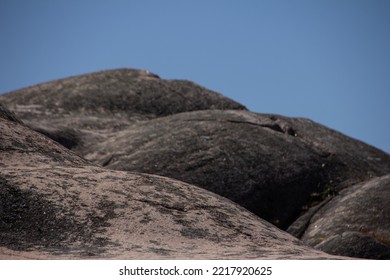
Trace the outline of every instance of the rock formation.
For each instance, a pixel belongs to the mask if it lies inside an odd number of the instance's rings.
[[[87,147],[104,139],[112,132],[125,129],[128,125],[141,120],[146,120],[182,112],[210,109],[235,109],[244,110],[245,107],[215,92],[208,90],[189,81],[173,80],[161,80],[157,76],[146,71],[131,69],[118,69],[77,76],[45,83],[19,90],[0,96],[0,101],[29,126],[55,139],[60,139],[65,146],[82,151],[84,142]]]
[[[329,253],[347,256],[377,259],[390,259],[390,210],[389,206],[390,198],[390,174],[385,176],[375,178],[348,188],[341,191],[339,195],[333,199],[318,211],[312,218],[308,227],[302,237],[302,240],[309,245]]]
[[[43,135],[30,129],[15,119],[4,107],[0,107],[0,259],[82,259],[86,258],[101,259],[158,259],[162,258],[175,259],[240,259],[244,258],[297,259],[318,259],[334,257],[305,246],[297,239],[279,229],[232,202],[200,188],[173,179],[152,175],[115,171],[99,167],[90,163]]]
[[[324,127],[317,129],[317,138],[310,137],[312,127],[321,126],[305,119],[288,119],[281,116],[256,114],[246,111],[207,110],[183,113],[134,124],[127,129],[116,133],[106,140],[85,149],[84,157],[111,169],[143,172],[175,178],[204,188],[233,200],[261,217],[284,229],[294,221],[316,194],[319,201],[330,192],[335,193],[347,186],[390,171],[388,163],[388,156],[377,150]],[[351,156],[350,151],[360,151],[359,155]],[[337,150],[341,145],[345,148]],[[326,142],[320,141],[326,137]]]
[[[382,151],[307,119],[249,112],[245,107],[219,94],[187,81],[164,80],[149,72],[131,69],[119,69],[78,76],[29,87],[0,96],[0,101],[17,115],[7,114],[6,119],[14,122],[18,118],[28,127],[47,136],[61,144],[64,153],[75,156],[63,146],[78,154],[82,165],[93,166],[115,174],[133,174],[118,171],[149,173],[182,181],[184,185],[199,192],[197,186],[230,199],[264,219],[300,238],[309,245],[334,254],[368,258],[387,258],[386,251],[389,247],[386,235],[371,234],[373,228],[380,228],[371,225],[369,231],[350,230],[327,221],[326,228],[330,227],[329,223],[337,229],[327,231],[315,243],[311,237],[311,227],[317,225],[317,221],[325,211],[346,193],[361,188],[363,183],[390,174],[390,156]],[[380,254],[362,254],[362,242],[369,242]],[[378,192],[383,198],[389,196],[389,187],[382,187]],[[366,220],[370,219],[371,212],[362,212]],[[346,247],[356,248],[356,253],[348,253]],[[331,246],[336,243],[341,244],[337,251]],[[389,211],[389,206],[382,202],[384,211]],[[337,238],[349,241],[333,243]],[[390,222],[388,218],[383,223],[388,227]],[[360,225],[364,227],[364,222],[359,217]],[[372,205],[368,200],[365,207]],[[357,196],[351,196],[352,202]],[[357,210],[353,214],[358,217]]]

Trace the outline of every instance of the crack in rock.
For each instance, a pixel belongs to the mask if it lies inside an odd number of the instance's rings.
[[[297,135],[297,134],[294,129],[286,125],[285,126],[281,126],[281,125],[277,123],[269,124],[261,124],[245,121],[231,120],[227,120],[227,122],[234,123],[242,124],[246,124],[258,126],[270,129],[274,131],[286,134],[296,137]]]

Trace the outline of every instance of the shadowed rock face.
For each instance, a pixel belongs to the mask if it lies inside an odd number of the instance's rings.
[[[106,140],[85,150],[84,157],[111,169],[134,171],[156,174],[178,179],[207,189],[233,200],[261,217],[285,230],[298,216],[314,195],[320,200],[331,192],[335,193],[346,185],[389,172],[389,157],[383,152],[305,119],[290,119],[274,115],[263,115],[245,111],[235,111],[208,110],[177,114],[172,116],[136,123],[125,130],[117,133]],[[310,136],[310,130],[317,128],[316,138]],[[349,151],[359,151],[359,155],[352,156]],[[340,146],[345,146],[344,150],[336,149]]]
[[[33,86],[1,95],[0,100],[6,107],[12,111],[31,128],[76,151],[80,154],[90,146],[105,140],[111,132],[123,130],[129,125],[141,120],[146,120],[182,112],[210,109],[230,109],[247,110],[244,106],[222,95],[188,81],[176,80],[164,80],[147,71],[132,69],[119,69],[93,73],[54,81]]]
[[[378,242],[386,247],[382,240],[367,241],[368,235],[361,236],[361,232],[343,230],[329,233],[332,238],[321,244],[308,242],[304,236],[316,217],[333,199],[362,182],[390,173],[390,156],[382,151],[309,120],[268,114],[258,114],[247,111],[243,106],[221,95],[186,81],[163,80],[145,71],[129,69],[120,69],[89,74],[47,83],[16,91],[0,96],[0,102],[4,102],[26,125],[77,153],[77,164],[90,166],[86,160],[108,169],[156,174],[180,180],[203,188],[231,199],[268,221],[304,240],[309,244],[331,253],[368,258],[370,254],[361,254],[363,247],[356,247],[354,253],[346,253],[351,244],[367,244],[379,252],[374,258],[383,258],[383,246],[375,247]],[[76,155],[58,145],[58,151],[51,154],[50,161],[55,160],[70,167],[76,163],[69,159]],[[5,183],[5,197],[16,192]],[[9,113],[1,113],[7,121],[15,120],[15,116]],[[40,164],[46,164],[48,158],[39,156]],[[380,191],[385,198],[390,189],[385,188]],[[47,143],[48,139],[41,135],[42,140],[36,143]],[[37,144],[43,152],[47,144]],[[10,141],[8,147],[2,150],[15,149]],[[21,141],[18,147],[25,148],[25,142]],[[24,192],[15,195],[32,196]],[[341,245],[337,250],[331,244]],[[388,211],[389,205],[382,208]],[[192,231],[184,230],[184,234]]]
[[[14,122],[21,123],[19,119],[11,112],[6,108],[5,108],[3,104],[0,103],[0,118],[4,119],[5,120],[13,121]]]
[[[357,258],[386,260],[390,259],[390,247],[377,239],[366,234],[358,232],[352,232],[346,231],[339,235],[334,235],[328,238],[316,246],[315,248],[334,255],[340,255],[353,257]]]
[[[12,111],[16,112],[19,118],[27,120],[31,123],[37,123],[41,125],[48,123],[52,124],[71,125],[75,128],[113,129],[118,128],[133,121],[149,119],[184,112],[209,109],[246,109],[241,104],[189,81],[175,80],[162,80],[157,76],[146,71],[131,69],[120,69],[93,73],[54,81],[11,92],[0,97],[1,101]]]
[[[8,111],[0,107],[0,259],[29,258],[37,259],[66,258],[154,259],[167,258],[201,259],[212,258],[224,259],[251,258],[292,259],[305,258],[332,258],[332,256],[304,246],[296,239],[230,201],[207,191],[176,180],[152,175],[130,173],[110,170],[92,165],[58,144],[14,120]]]
[[[309,245],[329,253],[361,258],[384,259],[390,259],[390,210],[389,206],[390,196],[390,175],[379,177],[343,190],[340,194],[320,209],[312,218],[308,227],[302,236],[302,240]]]

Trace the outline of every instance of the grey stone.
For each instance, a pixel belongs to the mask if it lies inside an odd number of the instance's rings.
[[[315,248],[334,255],[339,255],[353,257],[357,258],[376,259],[380,260],[382,259],[386,260],[390,259],[390,247],[377,239],[368,235],[358,232],[345,232],[340,235],[336,235],[328,238],[323,241],[314,247]]]
[[[315,202],[320,201],[349,185],[390,171],[390,157],[383,152],[305,119],[295,119],[274,115],[258,114],[240,110],[206,110],[204,111],[188,112],[136,123],[124,130],[111,135],[106,141],[102,141],[83,150],[84,157],[107,168],[156,174],[178,179],[204,188],[233,200],[256,214],[285,230],[301,213],[304,207]],[[316,129],[318,134],[315,139],[310,133],[310,129]],[[351,150],[360,151],[354,156],[350,155]]]
[[[41,133],[38,141],[32,141],[35,136],[21,139],[8,135],[9,130],[1,131],[8,140],[0,142],[0,151],[15,151],[13,165],[18,166],[18,157],[25,153],[34,154],[34,149],[40,151],[36,159],[44,167],[49,162],[59,162],[67,168],[98,165],[104,168],[161,175],[187,182],[191,186],[195,185],[229,198],[282,229],[286,229],[312,246],[319,246],[318,242],[308,241],[306,235],[325,210],[348,190],[355,191],[359,183],[390,173],[390,157],[387,153],[307,119],[293,118],[271,114],[258,114],[247,111],[244,106],[221,95],[188,81],[164,80],[149,72],[132,69],[119,69],[78,76],[42,84],[19,90],[0,96],[0,101],[13,110],[15,115],[5,110],[0,110],[0,117],[12,123],[19,119],[28,127]],[[372,200],[362,204],[361,210],[349,213],[356,216],[357,229],[331,230],[317,241],[330,245],[325,239],[348,232],[364,234],[387,246],[379,220],[369,210],[362,221],[359,213],[372,208],[376,200]],[[192,227],[187,225],[179,231],[188,238],[206,237],[210,240],[217,240],[210,230]],[[389,211],[389,206],[383,203],[378,195],[382,211]],[[168,250],[161,247],[150,251],[168,254]],[[151,218],[147,215],[141,219],[141,224],[148,224]],[[365,223],[372,218],[371,225],[366,231]],[[53,144],[47,137],[56,141],[62,145]],[[24,167],[38,165],[26,162]],[[10,166],[4,161],[0,167]],[[45,154],[48,145],[53,148]],[[357,200],[358,195],[347,201]],[[357,206],[350,202],[351,209]],[[375,227],[375,235],[370,234]],[[8,188],[7,193],[15,191]]]
[[[354,257],[380,259],[385,258],[389,258],[390,246],[390,210],[389,206],[390,196],[390,174],[381,177],[375,178],[363,183],[358,184],[342,191],[339,195],[335,197],[318,211],[310,220],[310,224],[303,235],[302,240],[307,244],[328,252]]]
[[[52,140],[9,117],[9,112],[0,108],[0,259],[244,259],[248,258],[275,259],[327,259],[338,258],[305,246],[297,239],[279,229],[232,202],[208,191],[176,180],[159,176],[110,170],[91,164]]]

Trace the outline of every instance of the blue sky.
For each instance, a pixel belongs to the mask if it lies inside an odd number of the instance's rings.
[[[306,117],[384,150],[390,153],[390,1],[382,0],[255,0],[251,1],[207,0],[167,0],[163,1],[139,0],[71,0],[43,1],[0,0],[0,93],[51,80],[94,71],[123,67],[147,69],[167,79],[188,79],[221,93],[243,104],[253,111],[261,113],[275,113],[295,117]]]

